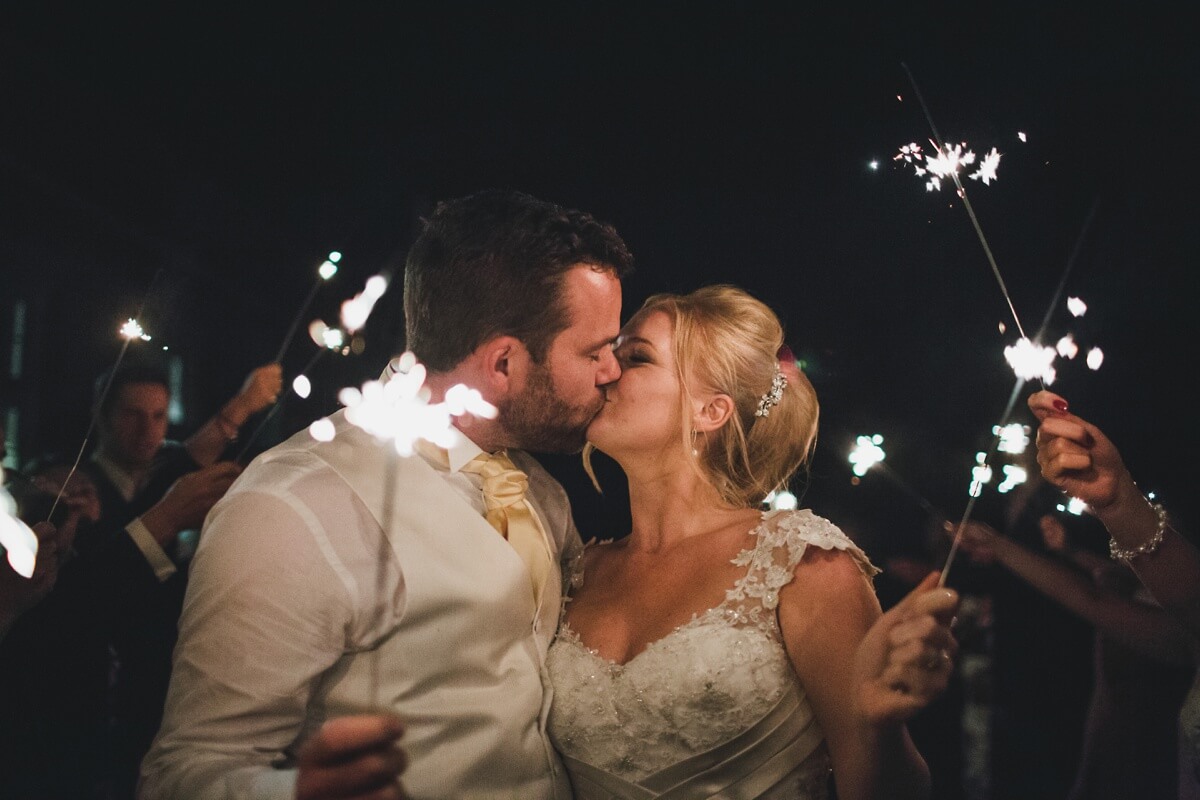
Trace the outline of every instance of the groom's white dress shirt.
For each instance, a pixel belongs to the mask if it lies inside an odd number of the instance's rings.
[[[163,725],[142,767],[141,800],[294,798],[296,771],[289,762],[299,744],[327,719],[382,708],[396,710],[407,724],[401,743],[410,760],[401,782],[412,798],[570,798],[569,784],[545,731],[551,695],[544,657],[556,628],[562,601],[561,561],[582,551],[564,490],[527,453],[509,453],[529,477],[529,496],[554,547],[553,572],[535,608],[528,570],[513,548],[486,522],[479,478],[459,470],[481,450],[467,439],[448,453],[449,463],[427,455],[393,459],[369,435],[348,424],[339,411],[335,439],[319,444],[304,431],[255,460],[208,516],[193,560]],[[390,521],[382,582],[379,571],[383,525]]]

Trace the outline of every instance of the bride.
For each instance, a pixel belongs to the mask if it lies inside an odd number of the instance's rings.
[[[826,798],[832,773],[839,800],[927,797],[929,771],[904,723],[945,689],[956,646],[949,627],[958,599],[950,589],[934,589],[934,574],[887,614],[882,614],[870,580],[877,570],[859,548],[833,524],[807,510],[762,512],[763,499],[806,463],[816,438],[818,406],[814,391],[785,346],[779,320],[767,306],[734,286],[709,286],[687,295],[652,296],[625,327],[615,349],[623,372],[588,431],[589,445],[616,459],[628,477],[633,525],[627,537],[589,544],[572,579],[573,590],[546,665],[555,688],[548,729],[569,771],[576,798]]]

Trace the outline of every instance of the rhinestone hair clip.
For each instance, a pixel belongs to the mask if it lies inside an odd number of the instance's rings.
[[[755,416],[758,417],[765,417],[769,416],[771,408],[779,404],[784,389],[788,384],[787,378],[783,374],[777,363],[775,372],[770,389],[759,400]]]

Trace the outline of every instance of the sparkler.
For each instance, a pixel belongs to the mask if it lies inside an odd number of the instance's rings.
[[[855,446],[851,450],[848,457],[853,473],[858,477],[863,477],[873,469],[883,474],[913,499],[927,512],[939,518],[945,517],[936,507],[904,481],[886,462],[886,453],[881,446],[885,438],[879,434],[861,435],[856,438]]]
[[[336,274],[338,269],[337,265],[342,256],[340,252],[334,251],[329,253],[327,257],[317,269],[317,278],[289,327],[274,361],[281,362],[297,330],[302,318],[315,298],[321,286]]]
[[[1055,351],[1049,347],[1049,361],[1040,345],[1028,339],[992,252],[959,175],[959,168],[966,163],[974,163],[974,154],[967,151],[970,161],[964,162],[964,145],[949,146],[945,145],[914,77],[906,64],[902,64],[933,135],[933,143],[939,155],[933,160],[925,158],[926,166],[940,182],[941,177],[951,177],[967,212],[1001,292],[1008,306],[1021,340],[1011,351],[1006,350],[1006,357],[1017,373],[1018,379],[1004,413],[1002,425],[1006,424],[1027,376],[1038,377],[1045,383],[1048,376],[1053,381],[1053,374],[1049,372],[1049,363]],[[950,566],[957,552],[963,530],[971,514],[977,496],[973,493],[958,527],[949,553],[940,575],[939,586],[944,586]],[[971,176],[988,183],[995,178],[995,170],[999,163],[999,155],[994,148],[985,159],[978,172]],[[1039,340],[1073,264],[1083,237],[1082,232],[1055,293],[1055,299],[1049,306],[1038,338]],[[920,152],[920,148],[910,145],[907,151],[902,147],[901,156],[912,162]],[[1083,228],[1085,233],[1096,208],[1094,203]],[[978,466],[987,467],[986,455]],[[932,188],[941,188],[939,182],[933,184]],[[927,190],[932,190],[928,183]]]
[[[1093,219],[1097,206],[1094,202],[1084,222],[1082,229],[1064,269],[1051,301],[1042,320],[1036,339],[1040,340],[1045,333],[1054,310],[1057,306],[1069,275],[1073,268],[1083,241]],[[938,586],[944,586],[951,566],[959,548],[962,533],[970,518],[978,493],[969,492],[970,498],[956,529],[949,553],[941,571]],[[994,433],[992,449],[998,448],[1003,440],[1002,433],[1007,430],[1008,422],[1026,380],[1019,372],[1017,380],[1001,417],[1001,423],[993,429]],[[1074,316],[1080,316],[1087,306],[1074,297],[1068,300],[1068,308]],[[988,455],[985,454],[979,466],[988,467]]]
[[[385,275],[380,274],[369,278],[362,292],[342,303],[340,315],[343,328],[331,327],[321,320],[314,320],[308,327],[309,336],[319,348],[293,380],[292,389],[299,396],[305,399],[311,391],[311,383],[306,375],[327,352],[335,352],[344,355],[350,352],[346,336],[356,334],[366,323],[378,299],[386,292],[389,281]],[[242,463],[259,435],[279,411],[283,400],[282,395],[263,417],[252,433],[235,459],[238,463]],[[340,254],[331,253],[331,258]],[[325,263],[332,266],[332,260]]]
[[[131,342],[135,340],[148,341],[152,338],[146,334],[136,319],[130,318],[119,328],[119,333],[123,340],[117,358],[109,372],[108,378],[99,398],[94,407],[90,422],[82,443],[72,466],[62,484],[47,515],[47,521],[51,518],[79,464],[85,451],[119,367]]]
[[[17,516],[15,500],[3,489],[3,468],[0,466],[0,549],[6,552],[8,562],[15,572],[25,578],[31,578],[35,569],[39,543],[36,535],[28,525]]]
[[[394,509],[394,491],[399,458],[412,456],[419,441],[423,440],[444,448],[454,447],[462,435],[453,425],[453,418],[467,414],[494,419],[498,410],[482,398],[477,390],[458,384],[448,389],[442,402],[430,403],[431,392],[425,385],[426,369],[410,351],[389,363],[390,378],[386,382],[377,380],[364,383],[361,388],[347,387],[339,391],[339,400],[346,406],[345,417],[347,422],[366,432],[382,445],[388,445],[388,459],[384,477],[386,491],[381,523],[380,547],[377,562],[376,597],[383,597],[386,580],[386,566],[390,549],[388,537]],[[313,423],[308,430],[315,439],[326,441],[333,439],[337,431],[327,418]],[[378,650],[373,657],[369,694],[371,706],[378,702]],[[375,611],[381,615],[384,611],[381,601]]]
[[[934,159],[925,158],[926,166],[939,181],[936,186],[940,187],[940,179],[946,177],[951,178],[966,210],[1021,337],[1026,336],[1008,290],[959,175],[959,167],[974,162],[974,152],[966,151],[970,161],[964,162],[964,145],[946,145],[939,133],[914,77],[906,64],[902,63],[933,135],[933,143],[938,154]],[[981,180],[987,185],[994,177],[1001,155],[993,148],[978,171],[970,177]]]

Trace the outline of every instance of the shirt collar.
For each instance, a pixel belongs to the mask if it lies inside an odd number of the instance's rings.
[[[134,497],[139,487],[139,477],[119,466],[114,460],[107,456],[101,447],[93,454],[92,459],[103,472],[124,499],[128,502]]]
[[[460,434],[455,444],[448,448],[444,448],[424,440],[419,440],[415,448],[425,457],[452,473],[457,473],[468,463],[484,451],[465,435]]]

